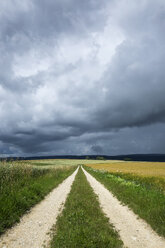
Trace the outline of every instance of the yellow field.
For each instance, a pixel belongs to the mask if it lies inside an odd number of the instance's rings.
[[[130,162],[120,161],[122,162],[116,161],[112,161],[108,163],[92,164],[88,164],[86,165],[96,169],[100,169],[105,170],[110,172],[127,173],[148,177],[158,177],[165,178],[165,162]]]

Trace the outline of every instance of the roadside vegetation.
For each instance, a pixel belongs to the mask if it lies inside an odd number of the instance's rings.
[[[155,231],[160,235],[165,236],[165,196],[164,192],[165,180],[164,178],[154,177],[147,177],[135,175],[120,173],[111,173],[104,170],[98,170],[85,166],[83,167],[109,190],[122,202],[130,207],[135,213],[148,222]]]
[[[34,205],[44,198],[45,195],[47,194],[55,187],[71,174],[75,169],[75,167],[65,167],[62,169],[44,169],[36,168],[27,165],[22,162],[0,162],[0,234],[4,233],[6,229],[10,227],[14,224],[19,221],[20,217]]]
[[[122,247],[123,244],[119,237],[117,233],[113,228],[113,226],[109,224],[108,219],[103,213],[99,205],[97,198],[89,184],[81,168],[79,171],[72,186],[71,191],[66,201],[64,209],[62,213],[58,218],[55,229],[55,234],[52,240],[51,244],[51,248],[75,248],[79,247],[84,248],[111,248],[109,247],[117,248]]]

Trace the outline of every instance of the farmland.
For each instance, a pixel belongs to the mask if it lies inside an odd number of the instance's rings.
[[[96,160],[48,159],[46,160],[12,161],[6,162],[1,162],[0,167],[0,232],[1,234],[14,225],[28,211],[32,208],[32,217],[33,215],[33,206],[37,203],[44,202],[44,197],[66,179],[80,165],[96,179],[100,182],[123,204],[127,206],[138,216],[146,221],[158,235],[165,237],[165,163],[136,162]],[[57,222],[50,232],[53,232],[50,244],[52,248],[57,247],[84,247],[88,248],[103,247],[122,247],[122,240],[118,233],[110,221],[105,216],[100,206],[100,203],[96,195],[87,181],[83,172],[80,168],[71,187],[71,190],[67,198],[62,212],[57,219]],[[45,202],[42,219],[45,224],[44,213],[48,207]],[[38,223],[42,217],[38,214]],[[138,247],[135,239],[135,245],[130,247]],[[51,210],[49,207],[49,214],[51,217]],[[150,243],[147,245],[144,247],[150,247]],[[31,247],[27,245],[25,248]],[[21,235],[20,240],[23,240]],[[11,236],[11,243],[13,239]]]
[[[86,165],[88,165],[92,167],[92,168],[104,170],[114,173],[122,173],[126,174],[127,173],[131,174],[136,175],[147,177],[154,177],[165,178],[165,162],[134,162],[128,161],[130,162],[120,161],[107,161],[103,163],[102,162],[98,163],[90,163]]]

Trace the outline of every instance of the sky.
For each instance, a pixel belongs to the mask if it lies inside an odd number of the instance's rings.
[[[100,154],[110,155],[140,153],[165,153],[165,0],[108,0],[10,0],[0,1],[0,156],[19,156],[43,155]]]

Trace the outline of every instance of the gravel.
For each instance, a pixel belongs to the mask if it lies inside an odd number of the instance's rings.
[[[155,233],[147,223],[132,212],[128,207],[123,205],[118,201],[116,197],[114,197],[110,191],[109,191],[91,175],[83,169],[84,172],[90,184],[94,191],[98,196],[99,201],[101,207],[103,211],[109,219],[109,221],[113,224],[115,228],[118,232],[125,246],[129,248],[165,248],[165,239],[159,236]]]
[[[5,234],[0,237],[0,248],[36,248],[47,247],[49,243],[51,236],[51,229],[56,222],[57,216],[59,215],[63,208],[65,201],[70,190],[76,174],[77,175],[78,167],[75,172],[61,183],[61,184],[45,197],[45,199],[38,204],[34,207],[33,207],[29,213],[24,215],[21,219],[20,223],[19,223],[12,228],[8,230]]]

